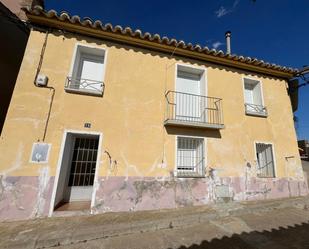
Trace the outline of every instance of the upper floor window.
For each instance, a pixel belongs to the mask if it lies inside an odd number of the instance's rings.
[[[104,87],[103,77],[104,77],[105,49],[103,49],[83,46],[78,44],[73,59],[74,60],[71,75],[67,79],[66,85],[65,87],[66,91],[85,93],[87,94],[102,95]]]
[[[244,94],[245,106],[246,114],[251,115],[262,116],[266,117],[267,115],[267,111],[265,106],[264,106],[262,94],[262,90],[261,83],[260,81],[246,78],[244,80]]]
[[[177,176],[182,177],[200,177],[204,175],[205,162],[204,157],[204,138],[182,137],[178,136],[177,139]]]
[[[275,177],[274,161],[273,148],[272,144],[260,143],[256,143],[256,150],[258,170],[258,177]]]

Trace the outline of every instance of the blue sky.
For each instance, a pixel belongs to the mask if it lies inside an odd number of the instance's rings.
[[[199,45],[225,50],[224,32],[228,30],[232,30],[232,53],[253,57],[277,64],[299,68],[305,65],[309,65],[309,0],[255,0],[210,0],[172,1],[118,0],[109,1],[97,0],[84,1],[80,0],[46,0],[46,9],[54,9],[58,11],[67,10],[70,14],[99,20],[115,25],[128,26],[134,29],[140,29],[145,32],[155,33]],[[299,108],[296,114],[300,120],[297,126],[297,132],[300,139],[309,138],[309,116],[306,109],[309,103],[309,85],[300,89]]]

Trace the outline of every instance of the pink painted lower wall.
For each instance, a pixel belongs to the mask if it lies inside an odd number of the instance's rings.
[[[159,180],[154,178],[122,177],[106,177],[99,179],[95,202],[93,209],[94,213],[110,211],[114,212],[121,211],[132,211],[183,207],[188,206],[202,205],[219,201],[239,201],[254,200],[271,199],[300,196],[304,196],[308,194],[308,187],[306,181],[301,181],[285,178],[264,178],[266,179],[252,177],[247,179],[243,177],[229,177],[214,179],[209,177],[205,178],[165,180]]]
[[[92,209],[93,213],[146,210],[184,207],[187,206],[202,205],[219,201],[237,201],[270,199],[299,196],[303,196],[308,194],[308,189],[307,182],[284,178],[269,179],[237,177],[213,178],[209,177],[192,179],[166,179],[134,177],[101,177],[97,180],[96,189],[95,204]],[[28,219],[47,216],[49,211],[54,181],[54,177],[44,177],[44,174],[37,177],[24,176],[14,177],[10,176],[6,177],[0,177],[0,220],[13,220]]]
[[[7,176],[9,177],[0,176],[0,220],[15,220],[28,219],[47,216],[49,211],[50,203],[54,181],[54,177],[50,177],[42,179],[42,176],[17,176],[19,177]]]

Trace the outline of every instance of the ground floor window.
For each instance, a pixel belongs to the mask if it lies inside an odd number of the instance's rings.
[[[193,177],[204,176],[205,161],[204,148],[204,138],[184,137],[180,137],[180,135],[177,139],[177,176],[182,177]]]
[[[260,143],[256,143],[257,166],[258,176],[259,177],[275,177],[274,162],[273,148],[272,144]]]

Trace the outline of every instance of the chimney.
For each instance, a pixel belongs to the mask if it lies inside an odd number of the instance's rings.
[[[231,31],[227,31],[225,34],[226,40],[226,54],[231,54]]]

